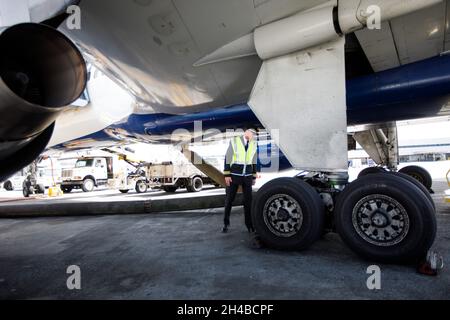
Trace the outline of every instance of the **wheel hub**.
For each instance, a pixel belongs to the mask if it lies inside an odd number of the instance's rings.
[[[422,184],[424,184],[424,180],[421,175],[413,173],[410,173],[409,175],[418,181]]]
[[[289,212],[283,208],[280,208],[278,211],[277,215],[277,219],[284,222],[288,221],[290,216]]]
[[[303,225],[303,214],[299,203],[292,197],[288,195],[275,195],[266,201],[264,209],[264,222],[271,232],[278,236],[288,238],[286,237],[291,237],[297,234]]]
[[[385,228],[389,225],[390,221],[390,220],[387,215],[387,214],[380,212],[376,212],[372,217],[371,219],[374,226],[378,228]]]
[[[352,215],[353,226],[359,235],[366,241],[377,246],[392,246],[397,244],[404,240],[408,234],[410,224],[409,217],[405,209],[399,202],[392,198],[384,195],[370,195],[360,200],[355,206]]]
[[[94,186],[93,182],[89,180],[90,181],[86,181],[85,186],[87,190],[90,190],[94,188]]]

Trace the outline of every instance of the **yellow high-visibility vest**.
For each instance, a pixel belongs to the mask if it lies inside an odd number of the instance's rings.
[[[235,164],[240,165],[252,165],[253,163],[253,159],[257,151],[257,144],[254,140],[249,142],[248,150],[246,152],[242,139],[239,137],[237,137],[232,140],[233,156],[232,162],[231,165]]]

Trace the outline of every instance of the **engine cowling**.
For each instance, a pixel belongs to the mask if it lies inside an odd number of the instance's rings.
[[[56,118],[66,107],[79,98],[85,88],[87,80],[87,71],[85,61],[78,49],[65,35],[54,29],[44,25],[29,23],[24,23],[5,29],[0,35],[0,182],[30,163],[44,150],[51,136]]]

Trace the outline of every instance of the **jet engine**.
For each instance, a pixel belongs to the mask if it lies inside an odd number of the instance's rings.
[[[0,182],[34,161],[45,149],[53,131],[55,121],[58,116],[66,107],[79,98],[85,88],[87,80],[87,71],[85,62],[80,52],[72,42],[63,34],[53,28],[40,24],[27,23],[15,25],[0,31],[0,157]]]

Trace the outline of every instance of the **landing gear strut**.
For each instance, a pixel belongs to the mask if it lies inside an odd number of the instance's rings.
[[[369,155],[378,165],[378,167],[372,167],[364,169],[359,175],[358,178],[372,174],[394,172],[399,172],[413,178],[424,186],[429,193],[434,193],[432,189],[432,178],[429,172],[423,168],[418,166],[408,166],[398,171],[399,160],[398,143],[398,135],[396,125],[391,125],[383,129],[371,129],[354,133],[353,137],[355,141],[359,143]]]

